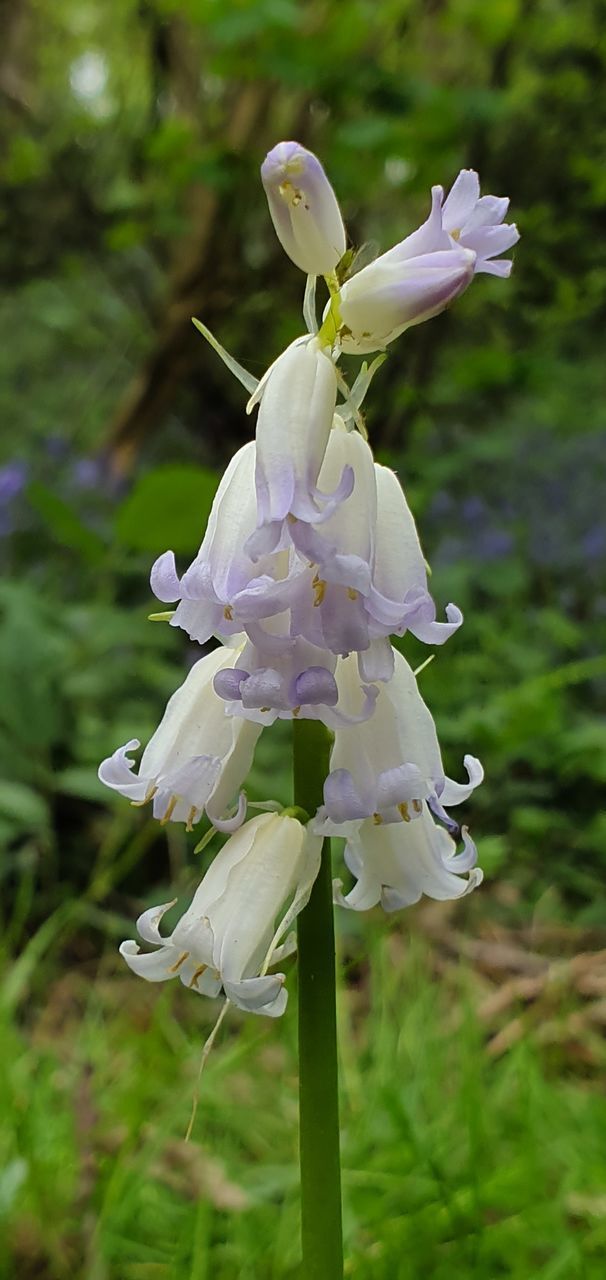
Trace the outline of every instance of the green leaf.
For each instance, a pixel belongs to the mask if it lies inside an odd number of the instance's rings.
[[[218,481],[216,473],[203,466],[167,464],[158,466],[141,477],[117,513],[115,530],[118,541],[130,549],[159,553],[169,548],[177,552],[189,553],[196,550],[204,533]]]
[[[77,552],[92,564],[98,563],[106,554],[106,547],[102,538],[82,522],[78,514],[60,497],[37,480],[28,487],[28,497],[31,505],[43,519],[51,532],[61,545]]]
[[[31,831],[47,828],[49,821],[48,807],[44,799],[31,788],[15,781],[0,780],[0,816],[11,823],[15,829]]]

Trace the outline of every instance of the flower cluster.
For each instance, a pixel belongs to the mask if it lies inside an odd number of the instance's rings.
[[[335,880],[335,902],[358,912],[380,903],[387,912],[415,902],[424,894],[440,899],[461,897],[481,882],[473,843],[450,815],[483,779],[482,765],[471,755],[464,756],[465,782],[446,777],[433,721],[408,662],[390,640],[409,631],[427,645],[442,645],[462,623],[462,613],[450,602],[439,618],[414,520],[396,473],[374,461],[359,408],[383,355],[363,367],[350,389],[337,365],[341,353],[381,353],[402,331],[439,313],[469,285],[477,271],[507,277],[512,262],[499,256],[519,239],[515,226],[503,223],[508,200],[481,195],[476,173],[462,170],[446,199],[440,186],[433,187],[430,214],[421,228],[347,279],[346,235],[337,199],[317,158],[295,142],[284,142],[269,152],[260,171],[276,233],[290,258],[308,275],[304,311],[308,331],[291,343],[257,383],[199,326],[249,391],[248,413],[258,410],[255,438],[236,452],[220,482],[200,551],[181,573],[170,550],[152,568],[151,586],[158,599],[175,606],[169,621],[201,645],[220,642],[197,662],[172,698],[135,771],[133,739],[100,766],[101,781],[139,804],[151,801],[155,818],[195,826],[204,814],[228,838],[170,936],[160,935],[159,924],[170,903],[145,912],[138,922],[139,935],[158,949],[144,954],[133,940],[120,950],[130,968],[152,982],[175,976],[198,993],[224,996],[242,1008],[276,1017],[285,1007],[284,975],[268,971],[294,947],[288,928],[307,900],[319,866],[322,837],[335,834],[345,839],[345,861],[355,883],[347,894]],[[297,811],[269,812],[245,822],[247,802],[242,790],[262,728],[277,719],[318,718],[335,734],[322,806],[305,824]],[[324,275],[330,295],[320,326],[315,317],[315,277]]]

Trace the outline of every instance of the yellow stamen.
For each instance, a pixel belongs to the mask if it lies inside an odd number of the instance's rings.
[[[233,621],[233,610],[231,605],[226,605],[223,611],[223,615],[226,621]]]
[[[402,817],[405,822],[410,822],[411,818],[408,810],[408,806],[405,802],[397,805],[398,810]]]
[[[174,974],[178,972],[178,971],[189,956],[189,952],[186,951],[180,954],[175,964],[170,967],[169,973]]]
[[[148,790],[143,800],[135,801],[131,801],[131,805],[134,807],[142,807],[150,801],[156,794],[158,789],[156,785],[152,784]]]
[[[271,709],[269,706],[265,706],[260,708],[260,713],[269,713]]]
[[[193,825],[196,815],[198,811],[196,806],[192,806],[189,812],[186,823],[186,831],[190,833],[193,829]]]
[[[303,198],[302,192],[297,188],[287,179],[278,188],[280,196],[291,206],[296,207],[302,202]],[[294,170],[296,173],[298,170]]]
[[[196,986],[199,979],[209,966],[205,964],[202,964],[196,968],[189,983],[189,988],[192,988]]]
[[[293,717],[297,717],[300,714],[301,710],[301,705],[297,705],[299,706],[294,707],[292,713]]]
[[[373,823],[378,826],[383,824],[383,819],[380,813],[376,812],[373,815]]]
[[[287,517],[287,521],[291,524],[297,523],[297,517],[295,517],[292,513],[288,513]]]
[[[422,811],[422,804],[420,800],[416,799],[412,801],[412,805],[415,813],[420,814]]]
[[[160,825],[164,825],[168,823],[177,805],[179,797],[175,795],[173,795],[170,800],[163,816],[160,820]]]
[[[175,614],[176,610],[172,610],[168,611],[160,612],[148,615],[148,620],[153,621],[169,621]]]
[[[319,607],[322,603],[324,599],[327,585],[326,581],[316,578],[312,584],[314,595],[313,607]]]
[[[347,591],[348,598],[353,601],[358,599],[358,591],[352,588],[350,586]]]

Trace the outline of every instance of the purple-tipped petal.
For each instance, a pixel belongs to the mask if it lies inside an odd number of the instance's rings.
[[[239,700],[241,697],[241,687],[249,678],[250,673],[239,668],[226,668],[216,673],[213,682],[213,687],[218,696],[227,701]]]
[[[303,705],[301,706],[324,704],[334,706],[338,700],[338,689],[333,675],[325,668],[318,666],[308,668],[295,678],[294,689],[295,705]]]
[[[158,600],[169,604],[179,599],[181,595],[181,583],[177,573],[174,553],[168,550],[157,559],[151,569],[150,580],[151,589]]]

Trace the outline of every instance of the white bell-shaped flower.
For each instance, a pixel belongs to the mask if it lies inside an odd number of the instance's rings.
[[[294,141],[286,141],[278,144],[268,153],[261,168],[261,177],[268,201],[270,213],[278,238],[289,257],[300,269],[310,275],[327,275],[333,272],[346,249],[346,235],[337,199],[320,162],[315,155]]]
[[[177,573],[173,551],[166,551],[154,564],[151,575],[152,591],[164,602],[180,601],[170,625],[183,628],[191,638],[203,645],[214,634],[228,636],[240,633],[247,622],[272,616],[288,606],[291,584],[277,555],[269,555],[254,565],[245,549],[245,544],[257,526],[257,503],[255,489],[256,445],[250,441],[233,456],[223,476],[214,499],[207,528],[199,551],[193,563],[180,579]]]
[[[212,861],[188,908],[167,938],[161,936],[158,925],[173,902],[149,909],[137,920],[137,929],[142,940],[159,948],[151,953],[142,953],[136,941],[124,941],[119,950],[131,970],[149,981],[158,982],[178,976],[184,985],[207,996],[216,996],[222,988],[228,1000],[245,1011],[276,1017],[283,1013],[287,1002],[284,973],[268,974],[266,970],[294,949],[290,940],[280,947],[279,942],[307,901],[320,864],[321,839],[312,835],[303,824],[291,815],[267,813],[248,821],[232,836]]]
[[[369,594],[368,607],[376,626],[371,635],[402,634],[409,629],[422,643],[443,644],[463,622],[462,612],[452,603],[446,606],[446,623],[436,621],[436,608],[427,586],[427,571],[415,522],[396,474],[384,465],[375,464],[377,492],[377,515],[371,589]]]
[[[357,431],[348,431],[341,417],[336,413],[319,478],[320,489],[333,491],[344,471],[350,470],[354,477],[353,493],[319,528],[297,521],[289,526],[290,536],[299,553],[312,566],[293,589],[291,604],[292,631],[338,654],[368,648],[370,642],[365,601],[370,589],[377,513],[377,494],[373,457],[370,447]]]
[[[469,893],[482,882],[483,872],[476,866],[477,850],[465,827],[462,828],[463,850],[457,854],[455,841],[445,829],[435,822],[427,805],[423,802],[418,820],[408,824],[382,825],[368,819],[348,840],[345,851],[345,862],[356,879],[355,887],[344,897],[340,880],[335,881],[335,901],[340,905],[359,911],[366,910],[380,903],[386,911],[391,912],[418,902],[423,894],[437,900],[457,899]]]
[[[225,702],[214,691],[213,681],[217,673],[234,662],[240,650],[220,647],[194,664],[184,682],[170,698],[160,724],[145,749],[137,773],[128,753],[140,747],[137,738],[128,742],[99,766],[99,779],[138,805],[152,800],[154,817],[163,821],[185,822],[190,830],[205,811],[213,824],[221,830],[232,830],[242,822],[246,811],[245,795],[240,795],[237,813],[231,818],[223,817],[248,774],[262,726],[225,715]]]
[[[331,357],[315,338],[303,337],[292,343],[269,369],[249,402],[249,410],[260,402],[256,434],[256,461],[255,478],[258,528],[246,544],[246,552],[255,559],[274,550],[281,544],[285,521],[299,520],[313,524],[326,520],[353,489],[353,475],[350,469],[345,469],[333,494],[318,489],[318,478],[323,462],[332,425],[337,393],[337,374]]]
[[[372,818],[377,825],[413,822],[421,812],[422,802],[427,800],[438,814],[450,823],[444,808],[466,801],[484,776],[482,766],[476,758],[466,754],[464,760],[469,782],[459,784],[446,777],[433,718],[419,691],[415,675],[403,655],[394,650],[394,673],[392,679],[380,685],[373,714],[353,727],[346,726],[336,728],[330,763],[330,772],[324,786],[324,805],[318,812],[314,828],[323,834],[347,835],[354,833],[365,819]],[[355,654],[338,662],[335,676],[341,708],[352,716],[358,711],[360,700],[360,681]]]

